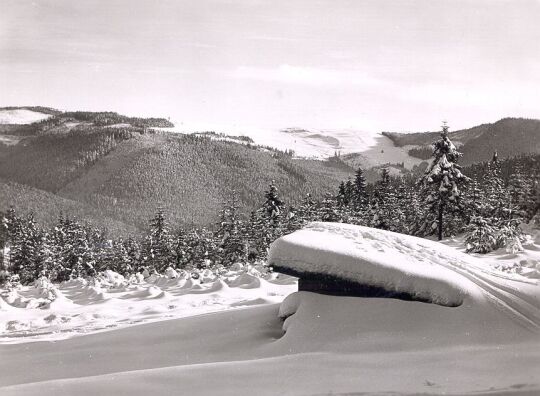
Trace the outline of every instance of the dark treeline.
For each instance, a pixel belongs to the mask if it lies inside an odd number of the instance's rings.
[[[163,118],[152,118],[130,117],[119,114],[115,112],[96,112],[75,111],[71,112],[62,113],[62,117],[67,118],[72,118],[79,121],[90,122],[97,126],[105,126],[117,124],[129,124],[135,127],[174,127],[174,124],[168,120]]]
[[[518,250],[522,236],[521,222],[538,221],[540,202],[539,178],[540,172],[540,155],[499,160],[495,154],[491,161],[475,165],[462,170],[457,163],[460,155],[448,137],[448,128],[444,125],[440,140],[433,145],[433,161],[421,177],[392,177],[387,169],[383,169],[380,180],[372,184],[366,183],[362,169],[358,169],[354,177],[340,183],[336,191],[329,192],[321,199],[314,199],[308,193],[300,204],[292,206],[284,202],[273,182],[260,199],[260,207],[245,216],[239,205],[239,194],[233,193],[221,209],[217,223],[212,227],[184,228],[171,226],[164,211],[160,209],[150,221],[145,235],[141,237],[116,238],[75,218],[60,216],[54,226],[45,228],[38,225],[32,213],[24,215],[10,209],[1,216],[0,251],[4,253],[3,278],[29,283],[43,275],[54,281],[62,281],[75,277],[90,277],[103,270],[109,269],[127,275],[144,270],[162,272],[169,267],[184,269],[213,268],[218,271],[236,262],[254,263],[265,260],[272,240],[294,231],[311,221],[344,222],[424,237],[434,235],[440,238],[464,233],[468,252],[484,253],[505,246]]]
[[[25,136],[34,136],[43,135],[53,131],[56,133],[60,130],[62,126],[71,123],[81,123],[90,124],[96,127],[108,127],[120,124],[142,133],[147,129],[152,128],[161,128],[174,127],[174,124],[168,120],[163,118],[152,118],[130,117],[113,112],[89,112],[83,111],[61,112],[51,109],[47,112],[38,108],[27,108],[33,110],[52,115],[50,117],[30,124],[12,125],[5,131],[12,135]]]

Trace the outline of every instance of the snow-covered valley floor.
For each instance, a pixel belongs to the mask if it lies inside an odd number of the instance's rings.
[[[430,292],[437,297],[443,284],[451,297],[457,291],[463,298],[457,307],[387,298],[338,297],[296,291],[296,284],[288,277],[263,279],[242,270],[220,280],[205,279],[202,284],[179,278],[161,277],[140,284],[114,285],[114,279],[104,279],[99,286],[64,284],[56,287],[58,296],[49,306],[30,308],[28,301],[37,301],[38,288],[17,291],[21,299],[2,298],[0,318],[18,321],[4,330],[0,350],[0,395],[216,395],[356,395],[367,394],[540,395],[540,315],[540,287],[536,277],[540,255],[539,241],[531,241],[524,252],[511,255],[499,252],[482,259],[466,256],[455,247],[385,232],[339,225],[317,223],[309,229],[274,245],[271,255],[298,266],[302,256],[319,268],[324,260],[335,260],[332,272],[350,266],[352,277],[362,273],[366,281]],[[406,274],[407,282],[398,282],[392,277],[400,272]],[[524,264],[528,270],[523,271],[511,263]],[[143,318],[147,323],[125,325]],[[54,312],[55,318],[48,323],[46,317]]]

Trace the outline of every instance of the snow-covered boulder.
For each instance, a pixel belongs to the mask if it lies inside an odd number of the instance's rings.
[[[272,244],[269,256],[269,264],[277,271],[300,278],[298,290],[313,291],[327,294],[342,295],[394,297],[409,300],[418,300],[448,306],[458,306],[472,289],[469,280],[455,272],[455,266],[465,266],[474,258],[436,242],[386,231],[359,226],[337,223],[312,223],[305,228],[280,238]]]

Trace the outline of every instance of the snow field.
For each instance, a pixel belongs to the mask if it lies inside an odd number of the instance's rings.
[[[113,271],[106,271],[93,281],[77,279],[54,285],[42,278],[33,285],[0,292],[0,343],[9,343],[58,339],[145,322],[184,317],[230,309],[280,302],[286,295],[296,290],[296,279],[282,275],[272,274],[265,279],[261,279],[262,274],[254,267],[244,268],[240,265],[236,271],[230,271],[221,278],[209,271],[200,272],[198,279],[193,279],[190,273],[168,269],[164,275],[152,275],[144,280],[141,274],[128,280]]]
[[[41,121],[50,117],[50,115],[30,110],[24,109],[14,109],[10,110],[4,109],[0,109],[0,124],[30,124],[36,122]]]

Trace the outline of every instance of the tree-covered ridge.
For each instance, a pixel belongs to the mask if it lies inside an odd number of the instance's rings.
[[[472,128],[448,133],[450,137],[463,153],[462,163],[467,165],[477,162],[488,161],[494,151],[498,151],[500,157],[505,158],[525,154],[540,154],[540,120],[517,118],[505,118],[491,124],[483,124]],[[384,135],[391,139],[396,146],[401,147],[410,145],[415,146],[408,150],[409,155],[422,159],[428,159],[431,149],[430,145],[437,139],[437,132],[411,133],[403,133],[383,132]]]
[[[34,111],[40,113],[52,115],[58,115],[62,113],[62,111],[50,107],[42,106],[8,106],[6,107],[0,107],[0,111],[3,110],[27,110]]]
[[[137,133],[128,128],[103,128],[84,125],[86,126],[75,126],[64,133],[44,134],[25,139],[21,144],[5,147],[0,152],[0,177],[8,180],[53,192],[57,192],[60,188],[85,172],[86,168],[113,150],[120,142],[131,139]]]
[[[163,118],[152,118],[130,117],[119,114],[115,112],[99,112],[77,111],[67,112],[62,113],[62,117],[67,118],[71,118],[78,121],[85,122],[90,122],[97,126],[108,126],[118,124],[128,124],[134,127],[145,128],[159,128],[174,127],[174,124],[168,120]]]
[[[28,186],[59,195],[59,205],[65,199],[78,203],[90,213],[100,213],[88,219],[98,224],[105,224],[108,218],[125,225],[131,233],[133,228],[144,229],[147,220],[160,204],[172,214],[172,221],[185,224],[206,225],[213,223],[222,202],[228,198],[233,190],[239,191],[239,204],[245,212],[256,207],[258,198],[272,178],[281,186],[281,190],[287,200],[297,203],[309,191],[317,198],[354,171],[341,162],[293,159],[289,153],[265,149],[249,144],[242,145],[201,136],[157,132],[150,133],[126,127],[110,128],[82,124],[62,133],[50,133],[29,138],[14,146],[0,146],[0,178],[17,186]],[[0,210],[6,210],[10,203],[20,209],[31,209],[21,192],[16,198],[0,201]],[[58,215],[58,210],[46,211],[46,223],[51,224]],[[73,205],[66,207],[66,212],[79,216],[80,210],[69,212]],[[43,212],[44,208],[38,202],[33,210]]]
[[[62,112],[54,109],[39,107],[24,107],[2,108],[6,110],[19,109],[26,109],[51,115],[51,117],[30,124],[14,125],[2,125],[0,128],[0,133],[21,136],[33,136],[51,133],[62,133],[70,130],[73,125],[84,124],[88,126],[101,127],[121,126],[125,128],[131,128],[135,131],[142,132],[149,128],[163,128],[174,127],[174,124],[165,118],[155,118],[131,117],[119,114],[115,112],[98,112],[76,111]]]

